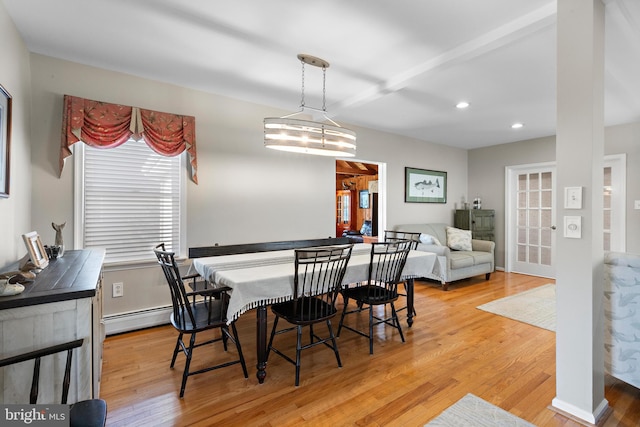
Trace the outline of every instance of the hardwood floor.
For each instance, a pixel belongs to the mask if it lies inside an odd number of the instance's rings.
[[[255,374],[255,313],[251,310],[236,322],[251,376],[245,380],[238,365],[190,377],[182,400],[178,396],[184,357],[180,354],[174,370],[168,368],[177,334],[169,325],[108,337],[105,342],[101,395],[108,403],[108,426],[295,426],[299,425],[338,426],[422,426],[466,394],[471,393],[538,426],[580,426],[548,408],[555,395],[555,336],[552,332],[475,309],[478,305],[548,283],[549,279],[496,272],[488,282],[483,276],[455,283],[446,293],[435,283],[417,281],[415,297],[417,316],[412,328],[406,327],[405,312],[401,313],[406,342],[401,342],[397,331],[379,326],[373,356],[368,355],[368,340],[349,331],[343,331],[338,341],[343,367],[338,369],[332,350],[320,346],[302,353],[300,387],[294,387],[295,368],[280,357],[270,356],[265,384],[258,384]],[[607,376],[605,394],[613,411],[604,426],[640,426],[640,390]],[[192,369],[210,357],[221,357],[215,346],[196,349]]]

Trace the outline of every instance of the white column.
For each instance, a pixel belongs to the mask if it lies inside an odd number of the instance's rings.
[[[553,400],[553,407],[572,416],[593,424],[597,423],[609,407],[604,395],[604,351],[603,336],[604,324],[603,301],[603,214],[604,100],[604,7],[601,0],[557,0],[557,140],[556,145],[557,179],[557,274],[556,396]],[[565,191],[566,187],[582,187],[582,204],[580,209],[565,209]],[[581,217],[581,235],[578,239],[565,237],[565,217]]]

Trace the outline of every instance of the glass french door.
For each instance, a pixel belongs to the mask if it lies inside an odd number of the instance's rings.
[[[516,169],[511,170],[509,198],[510,223],[508,235],[508,271],[544,277],[554,277],[555,273],[554,257],[555,237],[555,209],[554,205],[555,191],[555,166],[544,166]]]

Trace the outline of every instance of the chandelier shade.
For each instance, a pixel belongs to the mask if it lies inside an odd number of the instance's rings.
[[[325,76],[329,63],[321,59],[301,54],[297,56],[302,64],[302,90],[301,111],[281,117],[264,119],[264,147],[284,151],[326,156],[351,157],[356,156],[356,132],[340,126],[326,116],[325,97]],[[327,122],[318,122],[310,120],[295,119],[291,116],[303,113],[306,107],[304,100],[304,67],[305,63],[323,68],[323,109],[310,108],[322,112]]]
[[[287,118],[264,118],[264,147],[285,151],[328,156],[354,157],[356,153],[356,135],[354,131],[327,123],[322,123],[306,120]]]

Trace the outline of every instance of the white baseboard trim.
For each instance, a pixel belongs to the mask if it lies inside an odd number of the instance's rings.
[[[167,324],[172,310],[171,306],[164,306],[145,310],[104,316],[103,319],[105,326],[105,332],[107,336],[110,335],[156,326]]]
[[[574,405],[561,400],[556,397],[552,400],[552,408],[558,412],[567,415],[577,421],[583,421],[589,424],[586,425],[598,425],[598,423],[607,412],[608,408],[609,408],[607,399],[603,399],[595,410],[591,413],[582,409],[581,409]]]

